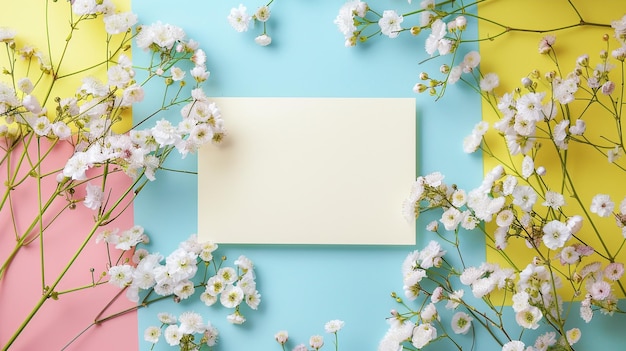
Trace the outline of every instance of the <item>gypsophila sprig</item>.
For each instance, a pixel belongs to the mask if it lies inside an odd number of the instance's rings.
[[[346,48],[364,44],[382,36],[393,39],[401,35],[411,35],[420,40],[424,39],[423,45],[426,56],[422,58],[416,57],[421,62],[436,59],[443,60],[438,77],[424,73],[420,74],[420,80],[412,89],[417,93],[427,92],[432,96],[442,97],[448,85],[464,80],[463,76],[473,76],[477,79],[482,79],[481,89],[489,91],[498,86],[498,76],[493,74],[480,77],[472,72],[479,62],[477,52],[468,55],[459,54],[459,49],[466,43],[487,40],[493,40],[512,32],[530,32],[533,28],[521,28],[502,23],[494,18],[484,18],[474,12],[477,6],[489,1],[482,0],[466,2],[425,0],[413,3],[409,0],[410,10],[403,13],[395,9],[378,9],[372,7],[370,3],[358,0],[351,0],[344,3],[340,8],[334,22],[344,38]],[[495,26],[496,30],[484,37],[476,39],[472,33],[467,34],[468,20]],[[535,31],[548,32],[584,25],[608,27],[608,24],[596,23],[579,18],[580,22],[574,22],[569,25],[550,29],[540,28]],[[540,47],[540,51],[547,51],[550,47],[553,37],[549,35]],[[621,30],[623,23],[616,21],[612,24]],[[579,13],[571,2],[574,12]]]
[[[143,227],[135,225],[127,229],[114,228],[115,222],[131,205],[134,198],[164,170],[163,164],[171,157],[184,158],[206,144],[218,143],[227,135],[220,109],[202,89],[210,74],[206,65],[206,54],[195,40],[189,39],[181,27],[165,23],[141,24],[137,15],[129,11],[119,11],[112,1],[75,0],[68,2],[46,2],[44,13],[47,19],[42,43],[26,43],[19,33],[26,28],[0,28],[0,43],[4,48],[0,61],[3,71],[0,81],[0,166],[4,188],[0,200],[0,214],[13,223],[7,224],[5,234],[14,237],[15,246],[1,257],[0,280],[6,279],[6,272],[29,244],[40,251],[41,266],[33,272],[42,277],[41,296],[28,315],[14,317],[25,319],[10,337],[2,342],[4,350],[13,345],[44,305],[74,291],[92,289],[107,283],[123,289],[131,300],[142,302],[134,308],[109,315],[104,314],[106,308],[94,318],[93,326],[167,297],[176,302],[191,298],[199,287],[208,287],[207,281],[197,276],[199,269],[206,275],[213,268],[228,293],[221,303],[234,311],[228,319],[238,324],[246,321],[239,307],[243,303],[255,310],[261,301],[254,278],[252,262],[242,255],[232,267],[221,267],[223,261],[212,257],[217,245],[197,242],[195,236],[182,243],[178,249],[166,257],[139,247],[149,241]],[[162,321],[168,328],[149,328],[145,334],[146,340],[157,341],[163,334],[167,342],[188,349],[199,342],[211,346],[215,344],[217,332],[210,324],[203,324],[200,312],[187,312],[178,317],[179,324]],[[106,253],[106,262],[90,263],[94,267],[107,267],[105,271],[96,273],[96,268],[85,267],[91,274],[91,279],[77,287],[64,287],[67,272],[85,252],[86,245],[95,240]],[[44,271],[47,260],[58,259],[46,249],[55,240],[65,240],[69,236],[77,240],[76,251],[61,266],[61,271]],[[86,223],[75,216],[85,216],[92,221],[87,227],[79,226],[59,238],[56,223]],[[149,57],[145,67],[134,64],[128,53],[132,42]],[[87,56],[84,50],[92,50],[73,43],[83,35],[99,46]],[[49,10],[54,6],[67,8],[67,17],[58,17]],[[140,104],[142,113],[131,120],[130,109]],[[208,298],[200,296],[207,304],[214,303],[219,293],[207,294]],[[33,209],[32,216],[25,219],[23,208]],[[79,61],[68,60],[72,56],[81,56]],[[103,33],[90,36],[91,30]]]
[[[325,344],[323,335],[316,334],[311,336],[308,342],[308,346],[303,343],[298,344],[293,347],[292,351],[316,351],[322,349]],[[344,326],[344,321],[340,320],[331,320],[324,325],[324,329],[326,333],[333,334],[334,338],[333,342],[335,346],[335,351],[339,351],[338,333]],[[289,333],[285,330],[281,330],[274,335],[275,340],[281,345],[283,351],[288,350]]]
[[[435,220],[426,225],[427,231],[438,237],[422,249],[410,252],[401,266],[403,294],[392,293],[392,297],[402,308],[391,310],[388,331],[379,344],[379,351],[414,350],[436,343],[460,350],[469,338],[475,347],[508,350],[574,350],[585,335],[584,328],[599,313],[610,315],[625,313],[617,301],[626,295],[623,282],[626,198],[621,188],[615,189],[597,184],[596,170],[577,167],[576,161],[598,159],[604,164],[603,177],[613,175],[620,180],[625,170],[623,132],[621,121],[624,91],[624,17],[609,24],[594,24],[613,29],[613,35],[598,37],[605,47],[596,55],[582,53],[573,63],[561,61],[558,35],[548,34],[539,39],[536,55],[542,55],[553,68],[542,74],[532,66],[513,91],[499,93],[500,79],[496,73],[483,73],[480,67],[481,57],[475,50],[466,54],[460,64],[441,70],[447,76],[446,83],[434,82],[430,74],[422,73],[420,79],[428,83],[415,89],[421,92],[461,80],[471,86],[498,115],[494,122],[480,121],[461,144],[466,153],[480,151],[494,165],[474,189],[462,189],[445,181],[445,176],[439,172],[417,177],[403,205],[403,215],[410,221],[427,212],[436,213]],[[440,46],[442,40],[453,40],[453,48],[463,43],[448,34],[438,23],[454,11],[435,12],[427,27],[433,32],[425,39],[427,53],[447,54]],[[467,265],[468,251],[462,247],[461,236],[481,235],[485,240],[492,259],[477,265]],[[475,339],[478,327],[492,337],[492,343]],[[423,11],[435,9],[434,1],[423,1]],[[581,320],[582,327],[570,326]],[[589,194],[595,188],[606,190]]]
[[[263,25],[262,33],[254,38],[255,43],[261,46],[267,46],[271,44],[272,38],[268,33],[268,21],[270,20],[271,14],[270,6],[274,0],[270,0],[267,4],[259,6],[251,16],[248,12],[248,8],[241,3],[237,8],[232,8],[227,18],[230,25],[238,32],[247,32],[250,26]]]

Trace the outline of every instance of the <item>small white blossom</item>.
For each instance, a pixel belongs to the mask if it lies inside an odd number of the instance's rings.
[[[246,13],[247,9],[244,5],[240,4],[237,8],[232,8],[227,18],[231,26],[238,32],[243,32],[247,31],[252,18],[249,14]]]
[[[378,24],[381,29],[381,33],[391,38],[396,38],[401,30],[402,30],[401,25],[403,21],[403,16],[397,14],[397,12],[393,10],[384,10],[382,18],[378,22]]]

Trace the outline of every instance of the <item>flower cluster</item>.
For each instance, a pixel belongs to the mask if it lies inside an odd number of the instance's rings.
[[[396,38],[403,32],[409,32],[414,36],[418,36],[425,31],[429,31],[424,43],[424,49],[430,58],[454,54],[464,41],[463,35],[467,28],[467,18],[464,11],[471,5],[453,6],[446,6],[448,2],[439,5],[433,0],[427,0],[421,1],[417,10],[402,14],[393,9],[387,9],[381,12],[371,8],[368,3],[358,0],[350,0],[343,5],[334,21],[339,31],[343,34],[346,48],[355,46],[359,43],[364,43],[381,34],[389,38]],[[460,63],[456,63],[456,55],[450,55],[450,62],[442,65],[440,71],[446,77],[442,79],[436,79],[422,76],[422,80],[428,80],[427,85],[418,82],[413,90],[420,93],[428,90],[431,95],[443,94],[445,87],[448,83],[452,84],[459,80],[463,72],[469,72],[478,65],[479,61],[475,60],[475,55],[468,56]],[[409,25],[404,20],[412,16],[420,16],[415,23]],[[438,93],[437,88],[441,88]]]
[[[239,325],[246,320],[239,310],[243,301],[254,310],[261,300],[254,278],[252,262],[242,255],[235,263],[235,267],[221,267],[222,262],[212,257],[217,244],[199,243],[194,235],[167,257],[136,247],[149,241],[141,226],[136,225],[127,230],[107,229],[128,207],[146,185],[155,180],[169,156],[177,155],[183,158],[209,143],[219,143],[226,133],[219,108],[204,92],[203,85],[210,75],[206,65],[206,54],[195,40],[187,38],[182,28],[166,23],[139,24],[138,16],[131,12],[117,10],[112,1],[74,0],[53,6],[70,6],[68,18],[55,19],[46,11],[51,23],[69,31],[59,40],[46,32],[47,51],[41,51],[34,45],[23,43],[18,30],[0,27],[0,42],[7,50],[0,63],[5,69],[5,77],[0,82],[0,164],[5,187],[0,202],[0,212],[14,221],[7,233],[15,236],[15,247],[9,255],[1,258],[0,281],[15,257],[29,244],[38,241],[42,259],[41,273],[44,284],[41,299],[3,348],[10,347],[45,303],[57,299],[59,295],[110,283],[124,289],[131,301],[140,301],[140,295],[145,294],[138,308],[171,295],[177,301],[191,297],[199,286],[206,288],[200,297],[208,306],[218,301],[234,311],[227,319]],[[54,220],[73,222],[72,216],[81,202],[94,222],[91,227],[76,229],[82,243],[58,276],[50,282],[44,273],[44,244],[53,237],[44,233],[54,230]],[[92,238],[107,245],[108,271],[90,285],[59,291],[59,284]],[[189,312],[179,316],[180,326],[168,321],[165,333],[168,344],[192,342],[194,333],[203,333],[206,345],[214,343],[218,332],[209,325],[202,325],[200,314]],[[81,35],[83,26],[104,32],[106,50],[83,59],[79,66],[69,63],[67,57],[77,54],[68,43]],[[39,209],[30,225],[23,229],[15,214],[15,204],[32,200],[28,207]],[[147,67],[135,66],[126,52],[133,42],[150,57]],[[205,269],[216,266],[214,276],[201,282],[194,281],[200,262]],[[22,197],[20,191],[29,187],[35,189],[36,199]],[[130,109],[139,106],[142,113],[131,122]],[[95,324],[112,318],[98,315]],[[123,188],[111,179],[124,178]],[[148,92],[162,94],[155,98],[147,98]],[[62,164],[48,161],[48,157],[62,160]],[[59,42],[61,55],[54,56]],[[43,184],[53,184],[52,190]],[[153,293],[161,297],[152,300]]]
[[[234,263],[234,267],[221,266],[226,257],[218,259],[213,256],[219,245],[208,242],[199,243],[194,234],[188,239],[181,243],[178,248],[165,258],[159,254],[150,252],[141,248],[134,251],[131,262],[113,266],[108,270],[109,283],[126,289],[128,298],[143,305],[167,297],[172,297],[176,303],[195,295],[198,288],[205,288],[199,295],[199,299],[207,306],[213,306],[218,300],[224,307],[235,310],[225,318],[232,324],[243,324],[246,320],[241,311],[241,305],[244,301],[248,307],[255,310],[259,307],[261,295],[256,288],[253,262],[241,255]],[[152,326],[146,329],[144,335],[145,340],[154,344],[158,342],[164,327],[163,333],[168,344],[172,346],[180,346],[180,350],[191,350],[200,345],[194,344],[195,334],[203,334],[199,344],[216,345],[218,330],[210,324],[203,324],[202,315],[195,312],[188,311],[183,313],[178,319],[167,313],[161,313],[158,317],[162,324],[160,327]],[[199,266],[204,267],[202,271],[202,281],[198,281]],[[141,290],[147,290],[143,299],[139,302]],[[113,235],[106,235],[105,240],[108,244]],[[161,296],[151,300],[152,293]],[[213,274],[208,273],[209,267],[214,270]]]
[[[158,318],[161,323],[161,327],[153,326],[148,327],[144,332],[144,339],[150,343],[157,344],[162,334],[166,342],[171,346],[180,346],[180,350],[195,350],[199,349],[204,345],[211,347],[216,346],[218,335],[218,330],[209,323],[205,324],[201,315],[194,312],[184,312],[178,317],[168,313],[159,313]],[[196,333],[201,335],[200,341],[196,341]]]
[[[291,351],[307,351],[311,350],[316,351],[321,349],[324,345],[324,339],[322,335],[317,335],[317,334],[310,337],[309,342],[310,349],[304,344],[299,344],[294,347]],[[339,350],[338,343],[338,333],[344,326],[344,321],[340,320],[331,320],[325,324],[324,328],[326,333],[333,334],[335,339],[334,341],[335,345],[335,350]],[[289,339],[289,335],[287,331],[283,330],[276,333],[274,337],[277,342],[282,346],[282,350],[286,350],[286,345]]]
[[[256,288],[253,262],[244,256],[240,256],[234,263],[236,268],[232,267],[222,267],[220,262],[216,262],[213,252],[217,249],[219,245],[209,242],[197,242],[197,236],[193,235],[188,239],[181,243],[178,248],[165,258],[157,253],[150,253],[145,249],[141,248],[134,251],[131,262],[115,265],[109,268],[110,283],[121,288],[126,288],[127,297],[133,301],[138,302],[140,290],[149,290],[161,296],[173,296],[177,302],[191,297],[199,286],[205,288],[199,298],[209,307],[219,301],[225,307],[236,311],[226,318],[233,324],[241,324],[245,322],[245,318],[240,312],[240,306],[243,301],[252,309],[256,310],[260,302],[260,294]],[[120,236],[107,229],[98,236],[108,244],[114,244],[116,248],[120,248]],[[198,272],[199,264],[207,269],[211,266],[215,268],[215,272],[205,281],[195,284],[194,278]],[[137,226],[125,232],[142,240],[134,240],[135,243],[147,242],[142,227]]]
[[[422,298],[420,308],[403,313],[393,310],[389,319],[391,327],[379,345],[380,351],[419,348],[445,338],[461,349],[455,336],[466,334],[470,328],[484,327],[504,351],[573,349],[583,334],[579,327],[566,327],[566,321],[576,318],[568,313],[574,300],[581,298],[578,318],[589,324],[596,312],[611,315],[624,312],[618,305],[618,297],[625,294],[623,283],[624,263],[618,260],[625,237],[626,197],[617,206],[609,194],[600,193],[584,199],[579,192],[582,185],[576,182],[582,170],[572,171],[574,154],[589,151],[607,161],[619,175],[624,169],[621,157],[624,151],[620,124],[613,138],[605,128],[600,138],[587,130],[588,123],[598,123],[598,112],[592,115],[586,112],[599,105],[601,113],[619,120],[621,115],[619,82],[614,80],[611,69],[624,63],[624,48],[620,30],[624,19],[612,22],[620,47],[611,51],[604,50],[598,55],[600,62],[594,65],[588,54],[579,56],[572,71],[561,75],[556,37],[548,35],[539,42],[538,52],[548,57],[558,68],[541,76],[535,70],[521,80],[522,87],[496,97],[497,74],[482,75],[477,65],[472,69],[476,73],[475,88],[498,113],[498,119],[491,125],[485,121],[478,123],[462,144],[466,152],[481,151],[496,161],[496,166],[486,173],[481,184],[469,191],[445,183],[443,174],[436,172],[417,178],[403,206],[405,218],[412,220],[433,209],[440,210],[438,218],[426,225],[426,229],[454,248],[459,255],[460,264],[456,266],[437,241],[430,242],[424,250],[409,253],[402,266],[405,299],[411,301]],[[504,266],[496,262],[484,262],[476,267],[464,264],[459,236],[467,232],[482,232],[489,248],[502,258]],[[545,330],[536,338],[519,337],[517,330]],[[447,325],[442,320],[440,301],[445,301],[443,308],[454,312]],[[499,137],[511,162],[506,162],[494,146]],[[503,312],[510,304],[514,318],[506,320]],[[613,227],[602,223],[604,218],[615,218]],[[519,252],[525,248],[529,253],[520,259]],[[404,304],[403,299],[394,293],[393,298]],[[493,129],[497,138],[489,138]]]
[[[241,4],[236,8],[232,8],[227,18],[231,26],[238,32],[246,32],[249,28],[251,24],[258,22],[262,23],[263,27],[262,34],[258,35],[254,40],[259,46],[266,46],[271,44],[272,40],[271,36],[268,35],[267,30],[267,23],[270,18],[271,12],[269,7],[274,0],[270,0],[266,5],[261,6],[251,15],[247,13],[247,7]]]

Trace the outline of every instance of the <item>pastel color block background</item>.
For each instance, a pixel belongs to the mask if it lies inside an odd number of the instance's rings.
[[[11,346],[10,350],[59,350],[91,324],[102,311],[102,317],[133,307],[134,303],[127,300],[123,293],[116,299],[120,289],[108,284],[97,287],[61,295],[57,301],[48,300],[15,343]],[[40,241],[36,240],[22,248],[0,282],[0,348],[6,342],[42,296]],[[52,284],[82,242],[93,223],[93,212],[80,204],[75,210],[64,212],[47,231],[44,240],[45,284]],[[47,53],[45,35],[45,1],[28,0],[19,2],[3,1],[0,13],[0,26],[17,29],[17,46],[31,45]],[[66,350],[137,350],[136,313],[130,313],[118,318],[112,323],[105,323],[90,328]],[[97,23],[83,23],[80,30],[75,33],[67,52],[68,60],[59,73],[63,75],[78,67],[87,67],[98,62],[105,34],[99,18]],[[96,280],[106,270],[107,254],[104,246],[92,240],[55,290],[62,291],[91,284],[92,278],[91,267]],[[36,217],[38,212],[37,185],[33,177],[27,177],[27,181],[12,192],[17,230],[21,235]],[[47,1],[50,14],[50,32],[53,39],[50,49],[54,60],[58,60],[69,30],[68,21],[70,6],[64,1],[55,2]],[[0,257],[3,262],[15,245],[15,234],[7,204],[0,213]],[[66,144],[60,143],[41,168],[47,170],[62,169],[73,150]],[[117,174],[110,177],[111,197],[119,197],[123,189],[130,185],[128,177]],[[71,96],[80,84],[80,79],[63,79],[53,94],[61,96]],[[133,212],[131,207],[108,228],[130,228],[133,223]],[[67,203],[59,196],[43,219],[44,225],[50,223],[54,214]],[[43,194],[50,194],[56,186],[55,173],[42,181]],[[8,172],[5,161],[0,168],[0,182],[3,194]],[[85,197],[84,185],[75,192],[76,198]],[[129,8],[129,2],[117,1],[120,9]],[[2,42],[2,65],[6,63],[5,46]],[[49,144],[43,139],[41,151],[45,152]],[[106,71],[92,71],[88,72],[101,77]],[[32,158],[36,157],[36,150],[33,146],[29,151]],[[111,307],[104,308],[112,301]],[[86,51],[94,54],[85,55]],[[4,74],[0,79],[5,80]]]
[[[421,71],[438,71],[439,62],[416,64],[427,58],[422,45],[424,33],[417,40],[407,35],[392,40],[384,38],[353,48],[344,48],[342,35],[332,23],[342,2],[328,0],[308,1],[278,0],[273,4],[269,32],[275,41],[268,47],[260,47],[252,41],[261,28],[252,28],[248,33],[237,33],[227,24],[226,15],[241,1],[157,0],[133,0],[132,7],[144,24],[162,21],[183,27],[189,38],[197,39],[208,54],[207,66],[211,73],[208,95],[225,97],[411,97],[416,99],[418,175],[440,170],[449,182],[470,189],[482,180],[483,164],[481,156],[463,154],[461,140],[482,117],[480,100],[462,85],[452,86],[438,103],[426,94],[416,95],[411,90]],[[241,253],[254,260],[262,301],[258,311],[241,310],[249,320],[242,326],[230,325],[224,317],[231,312],[217,306],[207,307],[199,301],[163,301],[92,329],[69,349],[76,350],[149,350],[151,345],[143,341],[143,329],[158,324],[156,317],[159,312],[179,313],[188,310],[199,312],[220,330],[219,350],[280,350],[273,337],[278,330],[289,330],[291,347],[297,343],[306,343],[312,334],[324,334],[323,324],[332,319],[342,319],[347,323],[339,335],[341,350],[374,350],[387,329],[385,318],[397,305],[389,296],[391,291],[402,292],[400,266],[406,254],[425,245],[434,236],[420,228],[434,217],[424,216],[417,225],[417,246],[221,245],[219,251],[231,262]],[[147,249],[167,255],[181,242],[197,231],[197,188],[195,175],[162,172],[157,174],[158,181],[139,195],[134,211],[134,222],[143,226],[152,239]],[[51,304],[15,350],[58,349],[88,323],[117,289],[108,289],[105,294],[80,300],[81,309],[73,308],[75,300]],[[38,277],[21,270],[10,270],[11,278],[0,283],[0,342],[6,339],[20,315],[37,296]],[[594,316],[595,330],[581,340],[580,350],[599,346],[617,350],[622,343],[618,338],[610,340],[600,335],[618,335],[623,318],[606,318]],[[478,264],[485,259],[484,239],[469,233],[461,239],[471,253],[470,264]],[[1,25],[7,20],[26,21],[34,14],[24,10],[24,5],[10,3],[10,11],[0,13]],[[409,10],[405,0],[379,1],[376,6]],[[172,167],[195,171],[195,158],[191,156],[182,161],[171,162]],[[139,64],[148,57],[139,50],[133,50],[134,62]],[[6,285],[24,284],[23,291],[9,294]],[[77,224],[72,218],[58,232],[65,233]],[[249,0],[244,2],[251,11],[264,2]],[[500,57],[513,49],[489,48]],[[153,350],[172,349],[162,340]],[[471,20],[468,31],[475,35],[478,29]],[[479,350],[499,350],[493,345],[484,345]],[[470,45],[463,48],[460,54],[479,47]],[[482,62],[485,67],[495,67],[495,62]],[[33,263],[27,259],[18,266],[29,266]],[[520,72],[511,70],[515,83]],[[134,116],[141,116],[143,110],[138,106]],[[334,349],[328,337],[325,349]],[[611,7],[622,2],[606,0]],[[0,228],[4,231],[5,219],[0,218]],[[7,244],[2,240],[0,250],[7,250]],[[621,15],[626,8],[610,12]],[[538,35],[527,39],[536,44]],[[59,252],[72,244],[64,242]],[[365,192],[363,198],[354,201],[368,201]],[[77,272],[79,282],[84,272]]]

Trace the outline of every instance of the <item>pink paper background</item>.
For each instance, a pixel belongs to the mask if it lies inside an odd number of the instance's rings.
[[[120,289],[108,283],[96,287],[61,295],[58,300],[48,299],[23,332],[9,350],[60,350],[83,330],[90,325],[110,301],[114,300]],[[39,241],[37,240],[21,250],[12,262],[5,276],[0,282],[0,345],[4,345],[41,297],[42,289]],[[93,226],[93,211],[78,203],[75,210],[66,210],[45,233],[45,283],[51,285]],[[138,346],[136,312],[132,312],[92,327],[68,347],[67,350],[136,350]],[[95,244],[95,235],[55,290],[61,291],[92,283],[90,268],[94,268],[94,274],[96,281],[100,274],[107,271],[107,256],[106,247],[103,243]],[[18,230],[24,230],[36,216],[38,212],[36,183],[34,178],[29,179],[13,191],[13,209],[16,214]],[[0,258],[3,263],[16,243],[8,203],[0,213]],[[73,150],[68,145],[57,146],[44,165],[45,170],[61,169]],[[130,179],[120,172],[111,176],[107,183],[112,192],[111,199],[117,199],[122,191],[130,184]],[[108,315],[134,306],[122,292],[102,316]],[[133,224],[132,205],[108,228],[129,229]],[[54,175],[45,179],[43,195],[52,192],[56,184]],[[7,179],[6,163],[0,166],[0,184],[4,184]],[[64,205],[65,199],[59,197],[52,207],[59,208]],[[84,185],[73,195],[78,198],[84,197]],[[51,215],[44,217],[44,222],[48,224]]]

